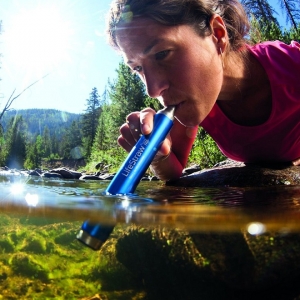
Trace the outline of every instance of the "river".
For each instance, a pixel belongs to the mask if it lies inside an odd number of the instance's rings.
[[[114,272],[108,258],[99,259],[99,251],[93,251],[76,240],[76,235],[84,221],[120,228],[133,225],[140,228],[155,227],[184,231],[196,236],[215,235],[231,236],[243,232],[243,236],[258,237],[267,236],[274,239],[274,235],[282,237],[298,235],[300,230],[300,186],[292,186],[245,188],[230,187],[210,188],[190,188],[166,186],[160,181],[143,181],[139,184],[135,195],[121,196],[105,196],[103,193],[109,181],[85,181],[22,176],[2,173],[0,177],[1,198],[0,215],[0,267],[0,282],[2,299],[159,299],[157,295],[151,298],[149,288],[137,285],[132,281],[124,283],[124,277],[131,277],[122,268]],[[203,299],[232,299],[232,295],[227,297],[223,296],[203,296]],[[186,299],[197,299],[189,295]],[[271,286],[277,281],[271,280]],[[122,281],[119,274],[124,275]],[[290,257],[285,259],[294,261]],[[176,299],[172,295],[169,299]]]

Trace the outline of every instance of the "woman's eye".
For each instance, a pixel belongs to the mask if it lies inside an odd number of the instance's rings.
[[[155,58],[158,60],[162,60],[163,59],[169,54],[170,50],[163,50],[165,51],[161,51],[155,54]]]
[[[142,66],[137,66],[133,68],[133,71],[136,72],[140,73],[142,70]]]

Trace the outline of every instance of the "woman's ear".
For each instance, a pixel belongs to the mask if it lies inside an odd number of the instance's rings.
[[[228,41],[228,36],[225,24],[222,18],[222,17],[217,14],[215,14],[211,17],[210,24],[212,31],[213,38],[215,42],[217,47],[220,48],[224,52],[225,49]]]

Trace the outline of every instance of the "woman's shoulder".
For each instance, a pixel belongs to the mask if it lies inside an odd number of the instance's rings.
[[[248,47],[249,52],[260,62],[268,74],[269,79],[275,80],[276,78],[281,81],[283,80],[290,81],[291,84],[294,84],[295,80],[298,81],[300,69],[300,43],[293,41],[289,44],[279,41],[268,41]]]
[[[259,57],[266,58],[270,58],[268,59],[273,60],[284,59],[284,57],[288,58],[288,57],[296,62],[300,63],[300,44],[296,41],[291,41],[290,45],[281,41],[266,41],[268,42],[264,42],[251,46],[248,47],[249,51],[253,53],[255,55]]]

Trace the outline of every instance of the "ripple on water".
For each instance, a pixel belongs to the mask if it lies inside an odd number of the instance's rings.
[[[166,186],[161,181],[149,182],[140,182],[135,195],[119,196],[105,196],[103,193],[109,182],[105,181],[86,181],[43,178],[37,179],[32,177],[12,176],[0,176],[0,182],[2,210],[24,213],[28,213],[28,206],[26,200],[26,195],[32,195],[37,202],[35,207],[30,209],[32,213],[45,215],[45,210],[49,214],[70,219],[83,220],[90,218],[103,221],[114,222],[158,223],[174,226],[183,225],[188,228],[196,230],[209,227],[213,230],[233,230],[254,222],[259,222],[274,227],[298,230],[300,195],[300,187],[296,186],[237,188],[231,187],[209,188],[190,188]],[[15,184],[19,185],[18,189],[12,190]]]

